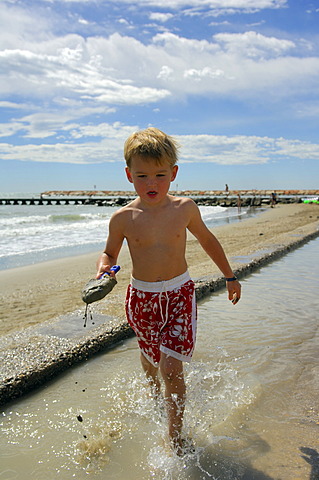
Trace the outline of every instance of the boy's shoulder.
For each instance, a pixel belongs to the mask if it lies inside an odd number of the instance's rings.
[[[115,211],[112,215],[113,218],[120,217],[122,217],[126,215],[131,211],[137,208],[138,203],[136,198],[135,200],[131,201],[127,204],[121,207]]]
[[[192,208],[197,208],[197,207],[196,203],[192,199],[188,197],[178,196],[170,196],[173,204],[181,207]]]
[[[131,217],[133,211],[139,210],[140,206],[139,198],[138,197],[131,201],[127,204],[123,206],[118,209],[113,213],[111,218],[113,222],[116,221],[125,221],[126,219]]]

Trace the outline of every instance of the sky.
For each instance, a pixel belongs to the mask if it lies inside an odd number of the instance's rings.
[[[178,176],[171,188],[178,190],[224,190],[226,182],[230,189],[319,189],[319,0],[17,0],[0,0],[0,192],[42,192],[50,190],[132,190],[124,175],[123,144],[129,134],[153,125],[174,137],[180,144]]]

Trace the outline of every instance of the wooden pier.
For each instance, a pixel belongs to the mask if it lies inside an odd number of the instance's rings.
[[[113,198],[99,197],[76,198],[68,197],[40,198],[42,197],[26,198],[0,198],[0,205],[30,205],[35,206],[62,205],[85,205],[108,206],[120,206],[124,205],[136,197],[130,196],[132,197],[117,197]]]
[[[274,191],[268,190],[247,190],[223,192],[225,191],[171,191],[170,193],[174,195],[185,196],[191,197],[197,204],[201,205],[230,207],[239,205],[243,207],[252,206],[270,205],[273,191],[276,196],[276,203],[301,203],[304,197],[319,196],[319,190],[278,190]],[[125,205],[136,197],[135,192],[123,191],[101,191],[97,192],[87,191],[52,191],[45,192],[38,196],[30,197],[0,198],[0,205],[26,205],[30,206],[69,205],[120,206]]]

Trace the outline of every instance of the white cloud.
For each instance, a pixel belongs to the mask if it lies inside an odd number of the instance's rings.
[[[189,95],[227,95],[253,98],[266,91],[268,96],[287,96],[318,89],[319,81],[319,57],[309,57],[287,56],[287,51],[293,50],[295,44],[289,40],[268,37],[251,32],[239,34],[216,34],[211,41],[185,38],[171,33],[156,34],[147,45],[132,37],[113,34],[106,38],[98,37],[83,38],[79,35],[72,34],[32,44],[28,43],[24,49],[7,49],[0,51],[2,70],[0,74],[0,95],[4,98],[17,93],[48,104],[59,99],[60,105],[75,102],[75,108],[89,106],[98,110],[103,104],[109,108],[119,105],[142,105],[159,102],[171,96],[175,101]]]
[[[302,118],[310,117],[319,118],[319,101],[317,100],[312,102],[310,103],[312,104],[298,103],[296,104],[294,108],[294,114]]]
[[[58,37],[53,35],[42,40],[21,42],[21,48],[7,48],[0,51],[0,60],[3,72],[0,76],[0,94],[3,99],[17,93],[47,105],[46,110],[51,118],[41,124],[31,119],[13,119],[22,122],[27,135],[34,138],[44,138],[64,130],[64,114],[72,121],[78,124],[84,108],[90,108],[90,113],[99,112],[102,106],[106,113],[116,106],[156,104],[167,98],[177,101],[191,95],[227,96],[253,99],[266,92],[269,97],[283,97],[309,91],[318,91],[319,79],[319,57],[291,56],[296,44],[290,40],[268,37],[251,31],[238,34],[221,33],[215,35],[211,41],[188,38],[167,32],[155,35],[147,44],[133,37],[116,33],[107,37],[90,37],[86,39],[79,35],[71,34]],[[60,127],[58,119],[53,121],[51,115],[56,114],[58,106],[68,110],[60,114]],[[15,131],[16,125],[10,130]]]
[[[6,137],[11,136],[24,129],[24,125],[20,122],[13,122],[15,121],[8,123],[4,123],[0,124],[0,137]]]
[[[80,37],[70,36],[59,40],[58,45],[50,44],[50,53],[39,52],[39,46],[35,47],[34,51],[28,50],[5,50],[0,53],[0,61],[3,66],[3,73],[0,77],[0,91],[5,94],[18,92],[39,98],[47,96],[63,95],[110,104],[134,104],[155,102],[168,96],[169,92],[163,89],[145,85],[137,86],[133,85],[134,79],[122,78],[117,70],[118,60],[114,61],[114,67],[110,62],[107,54],[111,49],[114,42],[112,38],[105,40],[95,40],[93,46],[85,42]],[[119,49],[125,42],[125,50],[129,50],[129,42],[120,40]],[[102,51],[104,43],[109,44],[105,55]],[[121,51],[121,59],[125,53]],[[55,47],[55,52],[51,52]]]
[[[295,47],[295,43],[289,40],[280,39],[273,37],[267,37],[256,32],[252,31],[249,31],[241,34],[234,34],[222,33],[214,35],[215,41],[227,52],[243,56],[261,59],[266,58],[277,57],[283,54],[289,50],[293,50]]]
[[[13,101],[0,101],[0,108],[16,109],[19,110],[28,109],[30,108],[30,104],[11,102]]]
[[[85,25],[89,25],[91,23],[85,19],[81,18],[79,18],[78,22],[81,24]]]
[[[151,12],[149,16],[150,20],[156,21],[164,23],[171,19],[173,16],[173,14],[167,13],[155,12]]]
[[[14,160],[40,162],[66,163],[77,164],[103,163],[107,162],[122,161],[123,157],[123,144],[127,137],[138,128],[130,126],[131,127],[124,126],[118,123],[111,125],[102,124],[99,128],[93,127],[91,134],[98,135],[103,135],[103,140],[81,143],[65,143],[45,144],[36,145],[30,144],[13,146],[9,144],[5,143],[0,144],[0,157],[5,160]],[[84,127],[83,130],[87,129],[85,133],[89,133],[89,127]]]
[[[4,3],[0,8],[0,13],[4,13],[4,20],[0,20],[3,31],[0,41],[0,61],[3,72],[0,76],[0,95],[3,99],[17,93],[47,103],[57,98],[64,98],[82,105],[95,103],[97,109],[101,104],[109,107],[119,105],[141,105],[158,102],[169,97],[177,100],[190,95],[243,95],[253,97],[267,89],[269,94],[284,95],[294,94],[297,89],[306,91],[318,83],[319,59],[315,57],[289,56],[298,46],[290,40],[264,36],[252,31],[238,34],[222,33],[216,34],[211,41],[188,38],[168,32],[156,35],[146,43],[131,36],[124,36],[117,33],[107,36],[90,36],[85,38],[77,34],[55,36],[50,29],[49,18],[40,17],[40,13],[33,19],[34,9],[29,12],[13,4]],[[171,8],[195,8],[200,6],[210,8],[256,9],[279,8],[286,6],[286,0],[172,0]],[[163,7],[162,0],[142,0],[135,2],[120,0],[124,4],[129,3],[138,6]],[[173,14],[162,12],[150,13],[163,21]],[[19,26],[12,25],[13,12]],[[308,42],[304,47],[309,54],[311,46]],[[12,19],[8,29],[7,19]],[[12,38],[9,31],[12,26],[13,31]]]
[[[0,40],[0,49],[7,48],[17,48],[17,43],[21,45],[29,39],[38,39],[42,41],[50,35],[50,20],[46,18],[35,10],[27,8],[20,7],[17,5],[0,1],[0,29],[1,33]]]
[[[187,78],[191,78],[197,80],[199,80],[206,77],[207,78],[214,79],[225,76],[225,74],[223,70],[217,69],[214,70],[209,67],[205,67],[199,70],[197,69],[191,69],[184,71],[184,77]]]
[[[118,23],[128,26],[130,25],[128,21],[124,18],[120,18],[118,21]]]
[[[159,75],[158,73],[157,78],[165,80],[167,80],[172,77],[174,71],[172,68],[165,65],[163,65],[160,70]]]
[[[273,143],[273,139],[251,136],[233,136],[233,137],[209,135],[188,135],[178,137],[180,142],[183,146],[181,154],[181,160],[190,163],[197,162],[214,163],[224,165],[239,165],[260,164],[267,163],[270,158],[270,151],[269,146]]]
[[[300,159],[314,159],[319,160],[319,145],[308,142],[297,140],[289,140],[281,138],[276,141],[277,151],[278,155],[281,155],[287,157],[294,157]]]
[[[223,21],[214,21],[210,23],[210,26],[216,26],[221,27],[223,26],[228,27],[232,24],[228,21],[227,20]]]
[[[103,123],[95,125],[91,125],[79,126],[72,130],[72,134],[74,138],[91,137],[99,137],[107,141],[114,140],[121,146],[129,135],[134,131],[138,130],[138,127],[126,126],[122,125],[120,122],[116,122],[113,124]]]
[[[170,9],[195,8],[203,8],[215,10],[223,10],[230,9],[234,10],[253,11],[268,8],[281,8],[287,5],[287,0],[171,0],[165,6]],[[121,3],[139,6],[163,8],[163,0],[111,0],[115,3],[119,4]]]
[[[271,161],[286,160],[293,158],[319,160],[319,144],[281,138],[236,135],[232,136],[202,135],[175,135],[181,146],[180,159],[181,163],[212,163],[224,165],[242,165],[263,164]],[[123,161],[123,143],[129,135],[139,128],[135,126],[127,126],[117,122],[113,124],[102,123],[98,125],[78,126],[70,126],[74,140],[85,137],[100,137],[100,139],[78,143],[69,142],[63,143],[34,145],[30,144],[15,146],[4,143],[0,144],[0,157],[5,160],[83,164]]]
[[[23,124],[26,133],[22,136],[26,138],[42,138],[51,137],[56,135],[60,138],[64,138],[68,141],[70,133],[72,138],[80,138],[85,134],[82,132],[87,132],[87,135],[90,136],[89,131],[95,128],[86,125],[84,126],[79,122],[79,118],[88,116],[92,113],[105,115],[109,113],[114,113],[112,109],[99,109],[95,107],[83,108],[79,107],[79,109],[73,109],[55,112],[34,113],[23,117],[20,120]],[[100,128],[99,125],[96,127]]]
[[[186,94],[190,93],[199,95],[208,94],[212,95],[225,94],[234,96],[243,95],[252,98],[267,90],[269,96],[288,96],[302,91],[307,92],[310,87],[317,90],[319,70],[319,57],[309,57],[287,56],[286,51],[294,47],[293,42],[255,34],[253,31],[241,34],[219,34],[214,36],[212,43],[205,40],[186,39],[171,33],[165,33],[156,35],[153,40],[158,49],[165,58],[165,71],[160,69],[159,78],[165,78],[165,87],[171,90],[175,95],[179,92]],[[163,75],[168,71],[169,75]]]
[[[287,4],[287,0],[170,0],[170,8],[194,7],[203,5],[207,7],[216,8],[226,7],[229,8],[247,8],[245,7],[262,9],[267,8],[279,8],[284,6]],[[119,4],[123,3],[138,6],[154,6],[163,8],[163,0],[99,0],[103,3],[113,2],[114,3]],[[58,0],[62,3],[95,3],[96,0]],[[44,0],[51,4],[53,0]]]
[[[65,112],[63,113],[38,112],[38,113],[31,114],[23,117],[19,120],[22,122],[25,132],[23,136],[25,138],[45,138],[56,135],[59,131],[69,130],[68,122],[72,120],[73,116]]]
[[[294,140],[280,139],[266,137],[248,136],[239,135],[230,137],[226,136],[202,135],[189,135],[177,137],[182,145],[181,160],[188,163],[205,162],[227,165],[238,165],[261,164],[280,159],[288,159],[294,157],[301,159],[312,159],[319,160],[319,144]]]

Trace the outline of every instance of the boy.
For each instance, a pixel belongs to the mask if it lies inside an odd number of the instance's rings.
[[[97,278],[116,264],[123,240],[127,240],[132,262],[132,279],[127,291],[126,304],[127,319],[136,334],[141,352],[141,363],[156,398],[160,395],[159,369],[165,384],[165,401],[167,406],[170,442],[177,454],[182,454],[182,439],[181,435],[186,392],[183,373],[183,361],[190,361],[194,348],[196,332],[196,309],[194,285],[188,274],[185,256],[187,229],[197,238],[203,248],[219,268],[226,278],[229,300],[236,304],[240,298],[241,287],[234,275],[220,243],[204,224],[197,206],[191,199],[172,196],[168,194],[171,183],[177,175],[177,145],[171,137],[155,128],[150,128],[130,135],[125,143],[124,152],[126,163],[126,173],[128,181],[134,185],[138,197],[112,215],[109,226],[109,234],[104,252],[100,257],[97,266]]]

